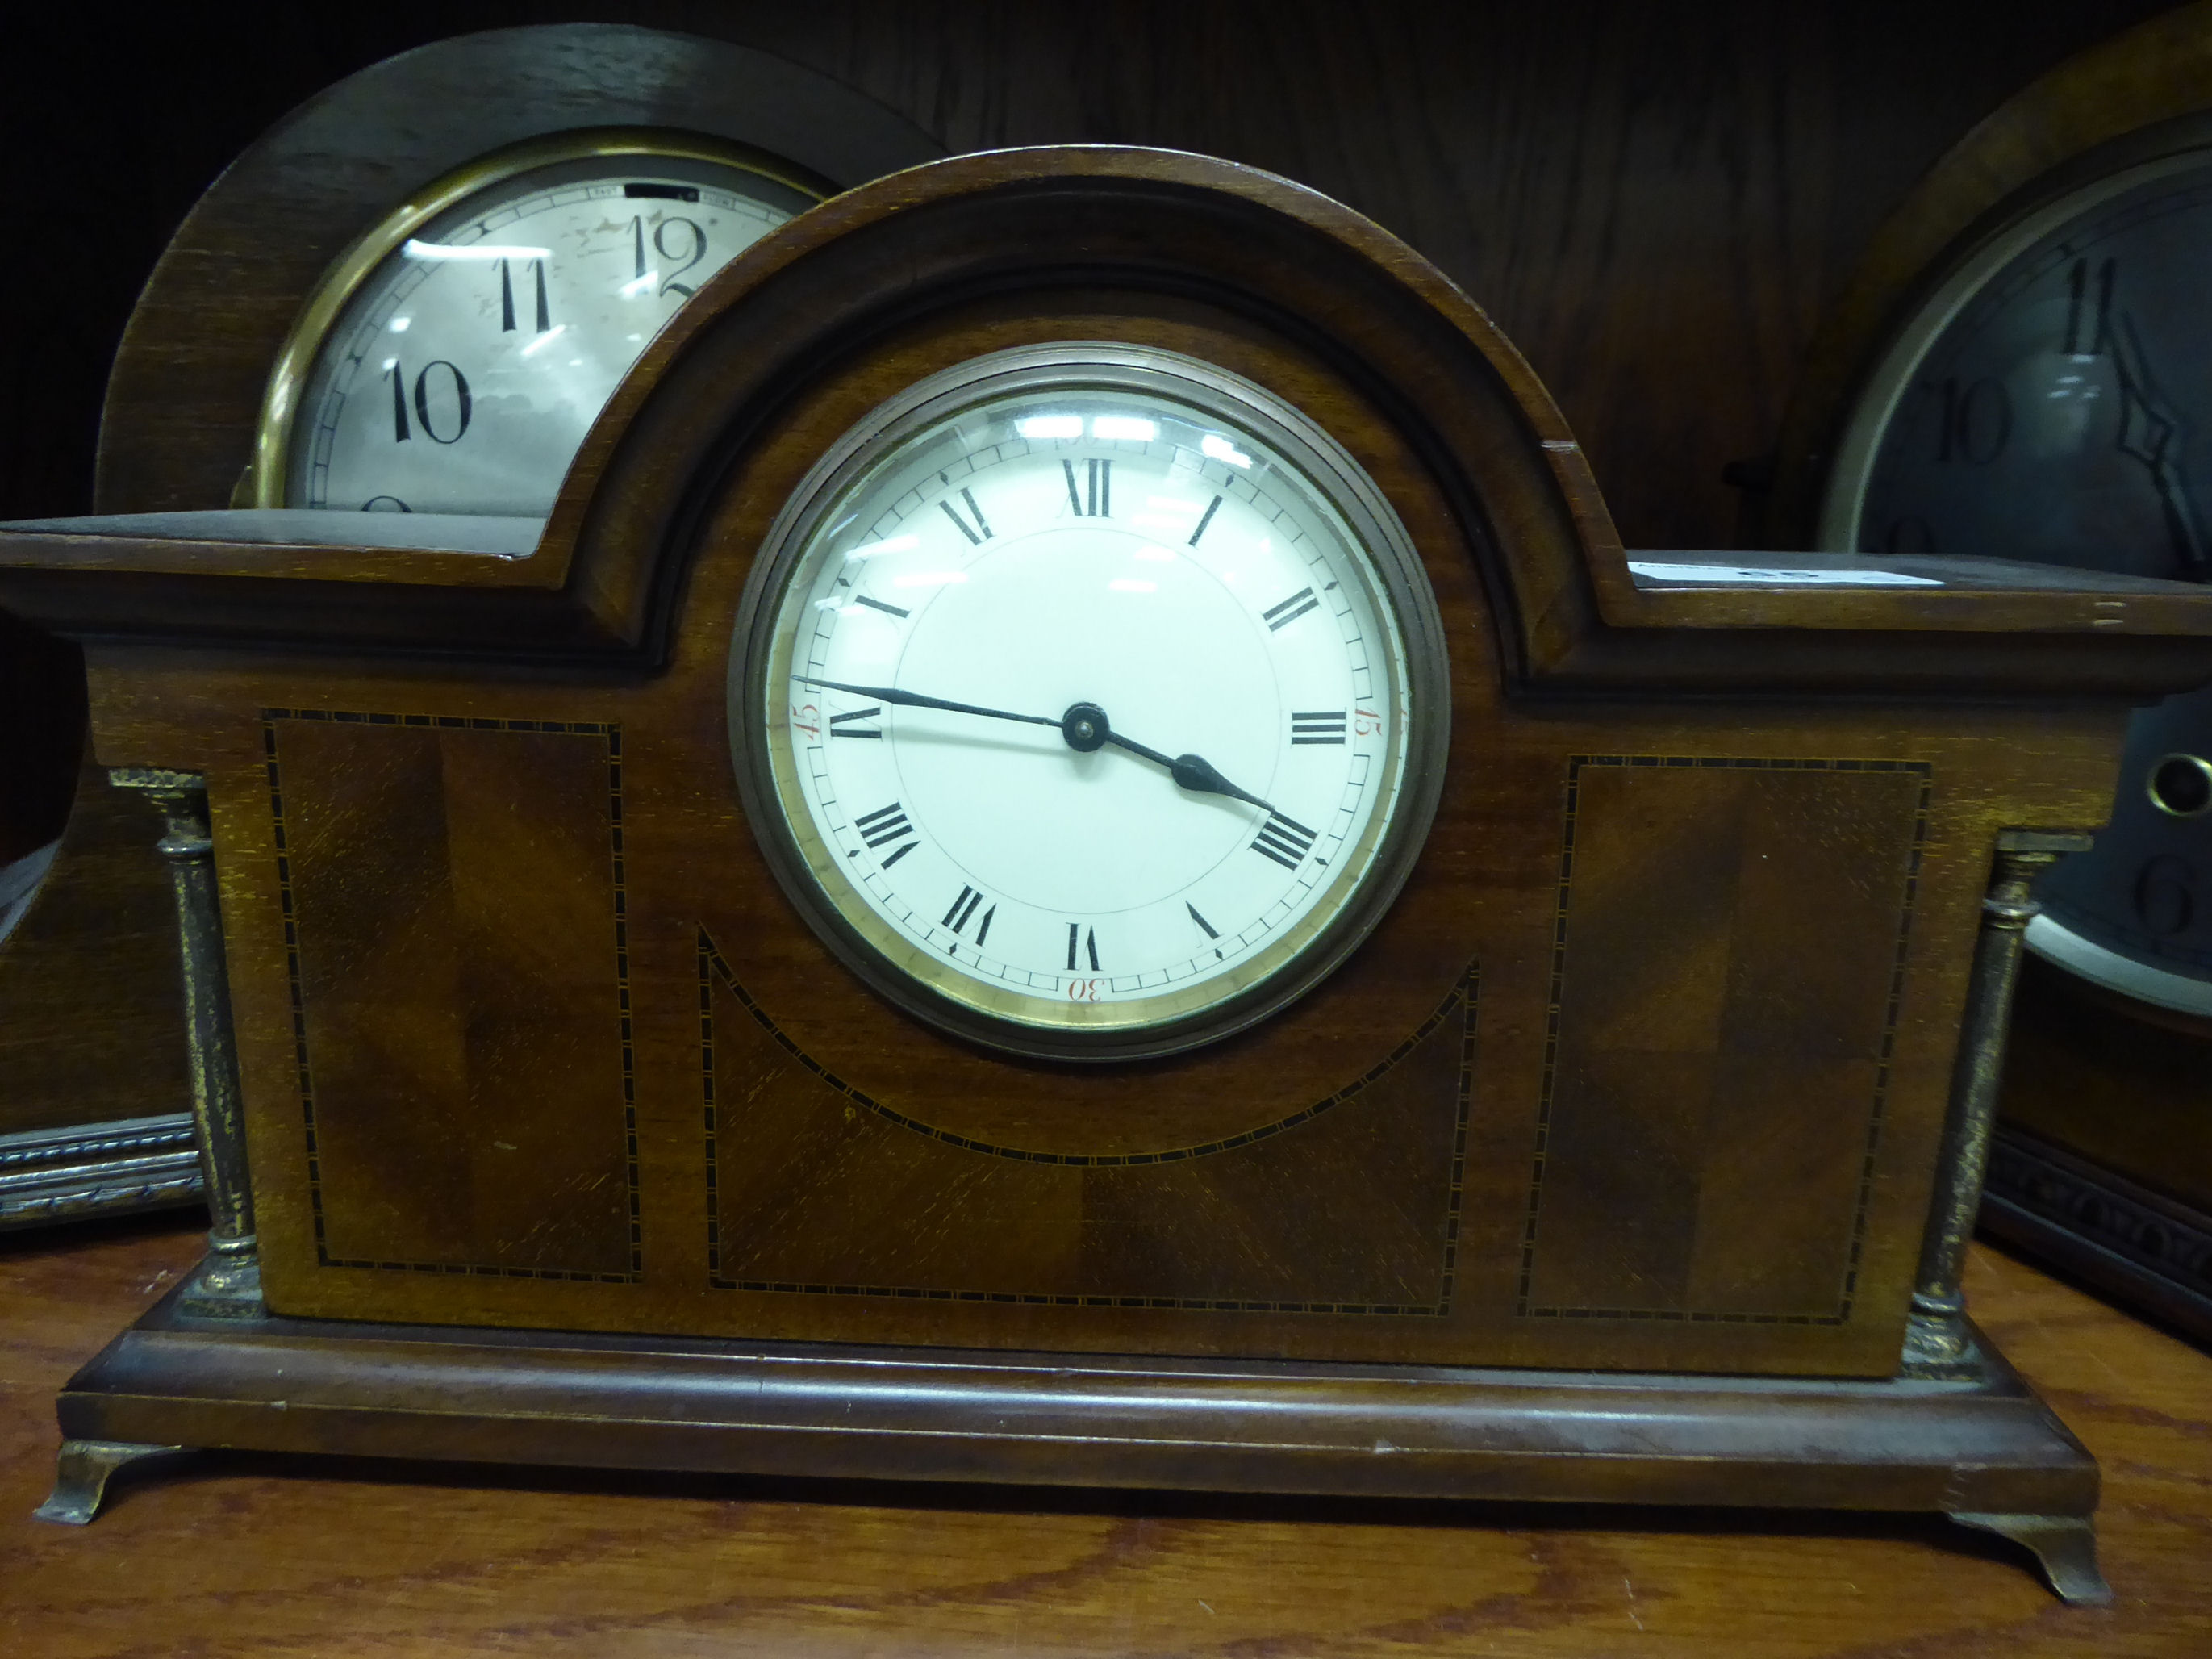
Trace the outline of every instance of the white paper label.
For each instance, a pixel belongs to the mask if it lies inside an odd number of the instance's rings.
[[[1661,581],[1741,585],[1887,586],[1942,586],[1941,580],[1892,571],[1858,569],[1817,569],[1631,561],[1628,567],[1634,574]]]

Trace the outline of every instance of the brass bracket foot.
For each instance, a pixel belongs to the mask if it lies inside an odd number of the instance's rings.
[[[210,1251],[184,1285],[177,1305],[179,1314],[203,1318],[262,1319],[267,1312],[262,1296],[255,1239],[250,1234],[241,1240],[211,1238]]]
[[[1917,1294],[1908,1320],[1899,1369],[1900,1375],[1923,1379],[1977,1381],[1985,1370],[1984,1360],[1967,1327],[1961,1301],[1947,1309],[1935,1310],[1923,1305],[1923,1298]]]
[[[184,1455],[187,1449],[174,1445],[153,1445],[113,1441],[64,1439],[58,1451],[55,1486],[47,1499],[33,1512],[36,1518],[62,1524],[82,1526],[89,1523],[98,1513],[112,1477],[125,1465],[148,1459]]]
[[[2027,1548],[2035,1556],[2053,1590],[2069,1605],[2111,1605],[2114,1595],[2098,1564],[2094,1519],[2087,1516],[1952,1512],[1948,1517],[1960,1525],[1999,1534]]]

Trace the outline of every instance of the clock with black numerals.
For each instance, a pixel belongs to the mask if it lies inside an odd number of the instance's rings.
[[[307,303],[271,375],[262,414],[251,489],[257,505],[378,511],[543,514],[549,507],[583,436],[647,341],[698,286],[746,247],[830,191],[793,165],[726,141],[654,129],[590,129],[526,141],[480,159],[426,186],[341,256]]]
[[[801,910],[852,967],[913,1012],[999,1048],[1077,1060],[1175,1051],[1253,1023],[1314,985],[1356,945],[1394,896],[1428,825],[1444,730],[1441,623],[1405,531],[1352,459],[1295,408],[1223,370],[1155,349],[1076,343],[994,353],[933,378],[875,412],[826,459],[779,521],[738,623],[731,682],[732,738],[771,861]]]
[[[2212,125],[2195,116],[2132,135],[2026,187],[1923,282],[1918,300],[1879,352],[1841,427],[1819,514],[1820,545],[1867,552],[1983,556],[2192,582],[2212,579],[2212,338],[2202,299],[2212,267]],[[2131,729],[2112,814],[2093,853],[2064,861],[2039,885],[2045,908],[2027,936],[2039,953],[2100,986],[2172,1011],[2212,1015],[2212,693],[2196,693],[2139,714]]]
[[[2200,142],[2103,170],[2005,219],[1936,283],[1875,363],[1842,431],[1821,507],[1820,544],[1869,552],[1989,556],[2189,580],[2212,577],[2212,536],[2203,497],[2212,471],[2212,335],[2203,322],[2203,284],[2212,266],[2212,148]]]

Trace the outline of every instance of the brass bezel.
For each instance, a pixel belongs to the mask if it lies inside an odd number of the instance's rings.
[[[1111,342],[1073,341],[994,352],[924,380],[870,413],[824,455],[791,496],[763,544],[733,628],[728,696],[730,744],[741,796],[757,841],[785,893],[838,958],[890,1000],[935,1025],[993,1048],[1038,1058],[1097,1062],[1151,1058],[1187,1051],[1250,1027],[1301,998],[1335,969],[1382,921],[1419,857],[1441,794],[1451,700],[1443,623],[1417,549],[1382,492],[1327,431],[1284,399],[1240,376],[1173,350]],[[816,532],[850,485],[908,439],[967,408],[1035,388],[1152,390],[1166,379],[1166,400],[1206,410],[1259,436],[1341,520],[1372,570],[1377,618],[1396,629],[1402,649],[1402,721],[1393,721],[1387,767],[1395,768],[1395,807],[1370,819],[1323,900],[1249,961],[1191,988],[1132,1003],[1060,1005],[963,977],[958,995],[939,988],[944,965],[861,902],[842,904],[835,895],[847,873],[816,830],[799,792],[789,741],[787,699],[792,639],[779,623]]]
[[[427,184],[356,240],[331,263],[304,302],[275,358],[258,416],[252,458],[234,495],[234,505],[265,508],[286,506],[287,465],[300,395],[331,331],[367,280],[421,228],[488,188],[540,168],[601,157],[637,156],[705,162],[756,175],[818,203],[838,192],[836,185],[781,158],[735,141],[674,129],[599,126],[542,135],[489,152]]]
[[[2180,750],[2162,756],[2150,766],[2145,776],[2145,793],[2155,809],[2168,817],[2185,821],[2200,817],[2212,811],[2212,763],[2197,755]],[[2185,809],[2171,804],[2159,787],[2160,775],[2177,763],[2196,774],[2208,787],[2208,800],[2203,804]]]

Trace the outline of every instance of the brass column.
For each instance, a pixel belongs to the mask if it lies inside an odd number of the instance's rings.
[[[109,779],[116,787],[142,790],[167,822],[157,848],[168,862],[177,905],[194,1118],[211,1218],[209,1254],[184,1290],[179,1310],[204,1316],[258,1317],[264,1314],[240,1088],[205,781],[198,775],[158,769],[112,769]]]
[[[1902,1358],[1904,1373],[1925,1376],[1974,1376],[1979,1364],[1965,1318],[1961,1273],[1981,1200],[2024,932],[2041,907],[2032,895],[2033,882],[2061,856],[2089,849],[2092,837],[2081,832],[2004,830],[1996,836],[1993,878],[1984,902],[1929,1214],[1916,1278]]]

